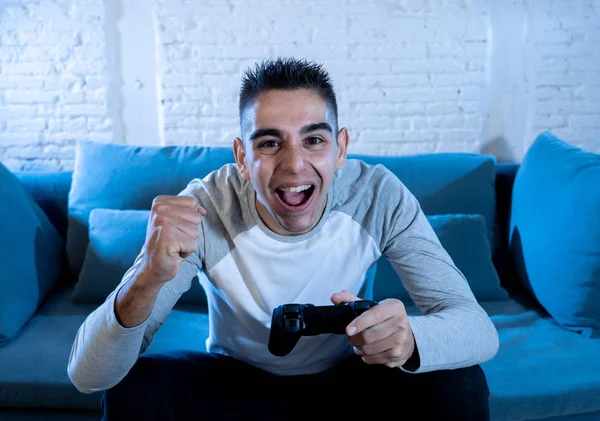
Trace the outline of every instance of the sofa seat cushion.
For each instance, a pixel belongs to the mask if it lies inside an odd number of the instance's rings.
[[[72,302],[71,298],[73,286],[63,287],[49,299],[24,327],[15,339],[0,349],[0,407],[35,407],[84,409],[100,411],[101,393],[82,394],[72,384],[67,374],[67,366],[71,349],[77,330],[90,312],[96,308],[98,304],[77,304]],[[205,350],[205,340],[208,335],[208,317],[202,308],[182,305],[178,304],[157,333],[151,345],[145,352],[157,352],[170,349],[190,349]]]
[[[481,304],[492,319],[499,332],[500,348],[496,357],[481,365],[487,376],[491,392],[490,403],[493,421],[514,421],[560,417],[600,411],[600,338],[588,338],[562,328],[537,304],[532,300],[510,300],[506,302],[490,302]]]
[[[506,300],[491,301],[479,303],[491,318],[499,333],[500,345],[497,356],[481,365],[486,375],[490,391],[490,401],[491,421],[514,421],[537,420],[560,421],[587,414],[600,414],[600,339],[586,337],[561,328],[534,299],[518,297]],[[408,315],[420,314],[413,304],[406,307]]]

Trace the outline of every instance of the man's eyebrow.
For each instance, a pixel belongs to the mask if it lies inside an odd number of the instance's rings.
[[[316,131],[323,130],[330,132],[333,136],[333,130],[330,124],[329,124],[325,122],[321,122],[319,123],[315,123],[303,126],[300,131],[300,134],[305,134]]]
[[[268,128],[266,129],[260,129],[253,132],[249,138],[250,142],[252,142],[258,138],[268,136],[278,137],[281,138],[283,133],[279,130],[274,128]]]
[[[252,142],[259,138],[267,136],[271,136],[279,138],[283,138],[283,134],[281,130],[274,128],[268,128],[264,129],[259,129],[253,132],[249,137],[249,141]],[[303,126],[300,130],[300,134],[305,134],[316,131],[323,130],[327,131],[333,135],[333,130],[330,124],[323,122],[318,123],[314,123]]]

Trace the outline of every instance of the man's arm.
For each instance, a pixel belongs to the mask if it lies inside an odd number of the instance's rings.
[[[154,335],[166,318],[181,295],[191,287],[191,281],[197,274],[200,267],[200,260],[197,252],[191,254],[183,261],[175,278],[165,283],[160,287],[147,287],[146,274],[139,270],[145,250],[143,249],[132,266],[125,274],[120,284],[107,298],[105,302],[89,315],[77,332],[68,363],[68,375],[77,389],[84,393],[88,393],[105,390],[117,384],[129,371],[139,356],[150,344]]]
[[[108,389],[120,382],[135,363],[140,353],[148,347],[155,333],[163,323],[177,301],[191,286],[191,282],[202,267],[200,252],[203,247],[201,233],[203,229],[202,220],[207,211],[200,206],[194,191],[198,183],[191,183],[176,196],[157,196],[153,202],[146,232],[146,239],[141,251],[115,290],[109,295],[104,303],[87,317],[77,333],[68,364],[68,376],[79,391],[87,393]]]
[[[114,310],[117,321],[125,328],[133,328],[143,323],[150,315],[155,304],[162,286],[157,286],[156,282],[152,282],[151,276],[138,268],[138,270],[131,278],[128,282],[124,283],[117,293],[115,299]]]
[[[442,246],[413,194],[398,180],[393,187],[400,192],[397,205],[390,218],[391,224],[390,231],[383,253],[397,272],[405,287],[422,315],[408,317],[415,341],[415,350],[418,354],[402,369],[413,372],[421,372],[464,367],[484,362],[494,357],[499,347],[498,333],[490,319],[475,298],[464,276],[455,265],[446,251]]]

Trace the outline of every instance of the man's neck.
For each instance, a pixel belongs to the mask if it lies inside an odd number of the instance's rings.
[[[258,199],[255,192],[255,205],[259,216],[265,225],[273,232],[281,236],[296,236],[305,234],[309,232],[317,226],[325,211],[327,204],[328,197],[326,195],[325,201],[320,212],[320,216],[318,220],[308,229],[304,231],[300,232],[295,232],[289,231],[282,227],[276,219],[268,210]]]

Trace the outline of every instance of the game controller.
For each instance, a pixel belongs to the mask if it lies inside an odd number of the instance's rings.
[[[334,334],[344,334],[348,324],[357,317],[378,303],[368,300],[357,300],[359,301],[343,302],[337,305],[317,306],[310,304],[286,304],[276,307],[273,311],[268,347],[269,351],[276,356],[285,356],[292,351],[302,336],[312,336],[329,333]]]

